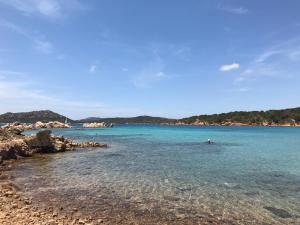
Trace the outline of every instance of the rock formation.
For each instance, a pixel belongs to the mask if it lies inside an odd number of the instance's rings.
[[[12,130],[18,129],[23,131],[25,130],[38,129],[47,128],[45,129],[58,128],[70,128],[71,126],[67,124],[56,121],[52,121],[45,123],[39,121],[34,124],[20,123],[19,122],[9,123],[1,127],[4,129],[14,129]]]
[[[20,134],[19,130],[14,130],[11,128],[4,129],[0,129],[0,153],[1,161],[9,159],[16,159],[19,157],[26,157],[31,156],[35,153],[54,153],[58,152],[71,151],[77,148],[96,148],[107,147],[107,145],[94,142],[88,142],[78,143],[72,140],[66,138],[62,136],[55,136],[51,135],[51,131],[47,130],[41,131],[33,136],[25,136]]]
[[[85,128],[104,128],[111,127],[114,126],[110,123],[100,122],[99,123],[95,122],[93,123],[84,123],[83,126]]]

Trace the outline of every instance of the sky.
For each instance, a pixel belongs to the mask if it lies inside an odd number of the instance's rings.
[[[261,110],[300,107],[300,0],[253,0],[249,1],[235,0],[89,0],[0,0],[0,113],[49,109],[75,119],[93,116],[104,117],[148,115],[178,118],[202,114],[208,114],[242,110]]]

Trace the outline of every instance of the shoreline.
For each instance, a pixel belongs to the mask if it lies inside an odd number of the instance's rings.
[[[84,224],[88,225],[105,224],[120,224],[167,225],[177,225],[210,224],[214,225],[221,224],[227,225],[232,224],[262,224],[258,221],[252,221],[240,214],[236,213],[225,215],[220,211],[213,212],[206,209],[208,208],[193,208],[191,204],[184,208],[178,208],[176,197],[166,195],[159,201],[150,198],[130,199],[125,196],[118,194],[100,183],[95,189],[78,188],[67,185],[65,187],[59,186],[55,183],[45,186],[43,184],[44,176],[35,176],[29,179],[29,185],[22,183],[18,178],[22,179],[28,173],[16,172],[25,166],[38,161],[39,168],[43,163],[47,163],[58,158],[70,158],[66,155],[72,156],[78,152],[69,151],[65,152],[56,152],[66,154],[45,154],[42,152],[38,152],[30,157],[19,157],[15,160],[5,160],[3,164],[0,163],[0,224],[17,224]],[[40,187],[44,191],[37,191]]]
[[[36,159],[47,158],[49,151],[32,151],[27,155],[17,155],[21,152],[16,151],[8,155],[10,158],[3,158],[3,147],[0,152],[2,156],[0,167],[0,224],[6,225],[31,224],[49,224],[53,225],[72,224],[84,224],[88,225],[107,224],[160,224],[164,225],[169,224],[197,224],[201,222],[201,224],[233,224],[225,221],[220,217],[216,217],[203,212],[203,216],[189,217],[185,217],[184,214],[177,214],[170,212],[164,210],[160,202],[156,202],[150,199],[146,201],[153,201],[154,207],[150,209],[141,207],[142,202],[129,202],[126,198],[119,196],[109,190],[107,194],[99,199],[100,203],[96,213],[88,209],[88,205],[84,205],[79,201],[71,207],[66,206],[69,201],[66,201],[66,197],[57,191],[53,191],[54,193],[47,193],[48,200],[46,196],[35,199],[33,194],[28,194],[22,185],[20,188],[15,181],[16,177],[13,173],[16,167],[27,160]],[[14,134],[15,130],[10,130],[13,134],[12,137],[4,137],[10,141],[22,141],[21,146],[25,138],[30,138],[34,140],[35,136],[23,136],[18,133]],[[74,145],[72,149],[50,152],[51,154],[63,153],[67,154],[68,150],[72,155],[72,151],[78,149],[80,145]],[[71,192],[70,196],[72,204],[75,198],[81,195]],[[92,142],[87,142],[86,147],[84,144],[82,149],[92,147],[96,144]],[[55,142],[57,140],[62,141],[62,137],[51,136],[51,140]],[[58,199],[56,202],[49,201],[49,196],[52,194],[51,199]],[[69,143],[73,142],[68,139],[63,139]],[[2,134],[2,147],[3,145],[3,137],[6,133]],[[192,209],[185,209],[186,211],[192,212]],[[48,137],[49,133],[42,131]],[[86,193],[87,197],[91,193]],[[106,145],[101,147],[107,147]]]
[[[163,123],[160,125],[177,126],[189,126],[206,127],[210,127],[208,126],[215,127],[300,127],[300,124],[257,124],[239,123],[222,123],[218,124],[214,123],[208,124],[210,123],[206,123],[202,122],[204,123]]]
[[[67,197],[62,193],[55,191],[49,193],[45,196],[36,198],[34,195],[30,195],[15,183],[13,178],[10,174],[22,160],[27,160],[27,158],[6,161],[0,167],[0,224],[7,225],[39,224],[48,225],[61,225],[65,224],[78,225],[130,225],[134,224],[139,225],[180,225],[184,224],[188,225],[201,224],[205,225],[254,224],[241,220],[232,221],[227,219],[223,219],[221,215],[214,215],[208,212],[200,212],[192,208],[181,209],[181,213],[174,213],[163,208],[164,204],[150,199],[148,203],[151,203],[151,208],[147,208],[143,207],[143,203],[139,201],[131,202],[127,201],[126,198],[119,196],[107,189],[107,195],[102,195],[98,202],[99,205],[96,210],[89,208],[88,200],[83,201],[77,198],[76,192],[71,191]],[[85,194],[89,199],[89,193],[82,192],[79,195]],[[36,155],[31,158],[40,156]]]

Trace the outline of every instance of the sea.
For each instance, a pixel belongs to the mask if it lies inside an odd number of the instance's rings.
[[[109,144],[107,149],[89,149],[59,154],[40,155],[22,160],[11,173],[15,183],[27,195],[33,197],[33,201],[45,207],[58,205],[67,212],[74,210],[82,216],[88,215],[110,218],[116,225],[132,221],[136,224],[201,224],[201,221],[220,221],[220,224],[300,224],[300,127],[253,127],[187,126],[149,125],[117,125],[113,128],[83,129],[78,126],[68,129],[52,129],[54,135],[61,135],[79,141],[95,141]],[[212,140],[212,144],[207,143],[208,138]]]

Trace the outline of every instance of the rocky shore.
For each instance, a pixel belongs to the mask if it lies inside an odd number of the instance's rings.
[[[70,128],[72,127],[68,124],[62,123],[57,121],[43,122],[39,121],[37,122],[32,124],[15,122],[13,123],[8,123],[5,125],[1,127],[4,129],[14,129],[25,130],[40,129],[47,128],[45,129],[60,128]]]
[[[7,126],[8,127],[0,128],[0,224],[6,225],[43,224],[48,225],[79,224],[102,224],[103,220],[93,220],[93,223],[89,223],[92,221],[89,217],[84,219],[65,214],[60,215],[51,207],[43,209],[32,205],[32,200],[29,198],[24,196],[19,192],[20,188],[15,185],[10,179],[6,172],[7,170],[11,170],[17,161],[14,159],[20,159],[32,156],[36,153],[55,153],[67,151],[72,151],[79,148],[100,148],[107,147],[107,145],[94,142],[86,142],[78,143],[61,136],[53,136],[49,130],[40,131],[36,135],[30,136],[26,136],[22,135],[22,129],[18,129]]]
[[[294,120],[291,120],[284,123],[278,123],[266,121],[258,122],[260,123],[254,122],[244,123],[240,122],[230,121],[224,121],[217,123],[213,123],[206,121],[196,120],[196,121],[188,123],[186,122],[182,122],[166,123],[162,123],[165,125],[184,126],[192,125],[193,126],[260,126],[269,127],[267,126],[273,127],[277,127],[275,126],[282,127],[300,127],[300,123],[298,123]]]
[[[54,153],[59,152],[72,151],[78,148],[88,148],[92,147],[95,148],[107,147],[107,145],[94,142],[86,142],[78,143],[66,138],[62,136],[52,136],[50,130],[39,131],[36,135],[32,136],[25,136],[21,134],[22,130],[9,128],[2,128],[0,131],[0,156],[1,160],[18,159],[18,157],[27,157],[31,156],[36,153]]]

